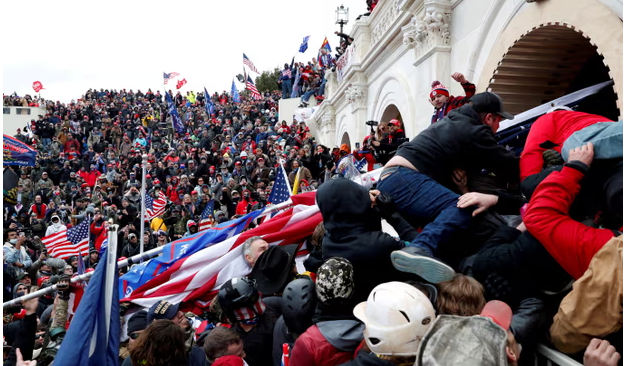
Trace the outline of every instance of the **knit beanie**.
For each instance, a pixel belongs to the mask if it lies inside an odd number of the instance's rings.
[[[432,99],[433,100],[436,95],[441,94],[446,96],[449,97],[449,92],[447,88],[437,80],[432,83],[432,89],[430,93],[430,99]]]
[[[128,321],[127,333],[130,334],[139,331],[145,330],[147,327],[147,311],[143,310],[132,315]]]

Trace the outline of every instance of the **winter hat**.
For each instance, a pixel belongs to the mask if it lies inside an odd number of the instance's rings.
[[[147,327],[147,311],[143,310],[132,315],[128,321],[127,331],[128,335],[137,331],[145,330]]]
[[[319,269],[317,273],[316,288],[317,298],[323,303],[328,304],[336,302],[340,303],[350,299],[354,290],[354,277],[352,264],[346,259],[338,257],[334,257],[327,260]]]
[[[430,99],[432,99],[433,100],[436,95],[440,94],[444,95],[448,97],[450,95],[448,90],[440,81],[436,80],[432,83],[432,89],[430,93]]]

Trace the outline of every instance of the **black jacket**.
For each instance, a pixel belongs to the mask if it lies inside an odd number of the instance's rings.
[[[322,215],[326,231],[322,242],[322,256],[324,260],[334,257],[341,257],[350,261],[354,269],[354,301],[365,301],[373,288],[382,283],[400,279],[404,277],[403,273],[394,269],[390,257],[391,253],[404,247],[403,241],[395,238],[381,231],[381,215],[371,207],[371,203],[367,189],[345,178],[331,180],[321,185],[317,192],[317,202]],[[411,241],[416,236],[416,232],[411,226],[407,225],[400,229],[395,227],[401,239]]]
[[[489,296],[507,302],[512,306],[521,300],[538,295],[538,291],[544,291],[558,292],[568,284],[572,279],[567,273],[552,257],[539,241],[530,234],[507,226],[501,226],[496,234],[491,237],[479,251],[474,259],[473,268],[474,277],[485,286]]]
[[[378,358],[375,354],[366,352],[361,350],[352,361],[342,364],[344,366],[395,366],[396,364],[389,361]]]
[[[452,111],[444,118],[418,134],[412,141],[402,144],[396,154],[406,159],[418,169],[418,171],[434,179],[438,182],[448,187],[454,187],[452,180],[452,174],[455,169],[460,168],[473,174],[485,169],[510,182],[519,182],[519,167],[518,160],[513,154],[497,143],[493,132],[490,127],[482,123],[478,113],[468,104]]]

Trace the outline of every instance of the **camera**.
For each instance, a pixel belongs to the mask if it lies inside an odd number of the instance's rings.
[[[379,123],[378,121],[370,120],[365,122],[367,126],[374,127],[380,124]]]

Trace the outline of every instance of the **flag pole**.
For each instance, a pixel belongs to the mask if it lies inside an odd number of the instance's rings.
[[[141,195],[141,212],[140,235],[140,254],[143,254],[144,250],[144,242],[143,238],[145,230],[145,218],[146,220],[145,213],[146,209],[145,205],[146,187],[146,176],[147,160],[147,156],[145,153],[142,157],[142,172]]]
[[[106,339],[109,339],[111,320],[110,322],[111,316],[118,316],[115,314],[111,314],[111,306],[114,296],[113,292],[115,288],[114,283],[116,276],[117,267],[115,262],[117,259],[116,252],[117,254],[118,236],[117,232],[120,225],[112,224],[113,220],[110,218],[109,223],[111,224],[108,229],[108,243],[106,251],[107,255],[106,262],[105,285],[104,302],[104,309],[106,329]],[[141,243],[143,242],[141,238]]]

